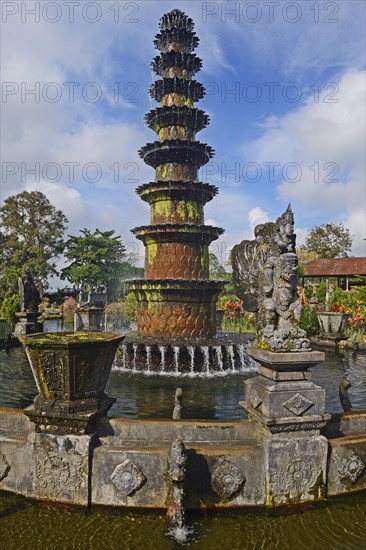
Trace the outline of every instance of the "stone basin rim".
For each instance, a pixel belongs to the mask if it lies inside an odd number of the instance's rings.
[[[120,334],[103,332],[50,332],[48,333],[37,333],[20,337],[21,342],[27,347],[56,347],[71,347],[87,345],[106,345],[113,342],[118,344],[126,337]]]

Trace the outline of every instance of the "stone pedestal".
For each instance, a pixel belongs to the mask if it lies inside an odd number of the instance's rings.
[[[23,336],[36,333],[42,332],[43,328],[42,323],[38,322],[39,313],[33,313],[19,312],[21,313],[16,313],[16,317],[20,320],[16,323],[14,333],[17,336]]]
[[[90,495],[91,457],[93,446],[93,436],[84,435],[80,436],[74,435],[58,435],[35,433],[31,433],[28,438],[28,446],[30,447],[32,460],[30,467],[32,486],[32,497],[38,499],[62,502],[71,502],[75,504],[88,505],[90,501]]]
[[[324,360],[324,353],[315,351],[279,353],[249,348],[248,353],[252,358],[260,362],[259,375],[244,382],[245,399],[241,404],[250,417],[264,428],[266,499],[268,505],[279,505],[323,498],[326,478],[327,439],[320,435],[320,430],[326,423],[330,417],[325,411],[325,390],[311,381],[311,374],[307,369]]]
[[[74,331],[99,332],[104,330],[104,319],[105,315],[104,308],[92,307],[88,308],[80,308],[75,310],[74,317]]]

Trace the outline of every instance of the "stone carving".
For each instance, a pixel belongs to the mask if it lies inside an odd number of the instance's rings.
[[[341,480],[346,482],[355,483],[360,476],[364,470],[366,466],[360,456],[354,452],[351,452],[345,460],[343,461],[338,469],[338,473]]]
[[[141,470],[132,460],[126,459],[123,463],[117,465],[110,477],[116,488],[124,493],[128,496],[133,496],[146,482],[146,478]]]
[[[85,471],[81,462],[75,463],[68,459],[60,453],[54,452],[48,452],[46,457],[38,457],[32,462],[31,469],[31,475],[36,487],[40,489],[44,489],[47,495],[57,496],[65,493],[65,491],[72,494],[76,494],[82,484],[85,484]]]
[[[256,312],[257,334],[257,343],[263,347],[275,351],[302,351],[310,349],[310,343],[306,336],[306,332],[296,326],[294,312],[297,306],[295,298],[297,287],[298,260],[295,250],[294,218],[290,204],[288,208],[276,221],[258,225],[254,231],[256,240],[250,241],[246,240],[235,246],[232,251],[233,281],[236,295],[243,301],[243,308],[248,311]]]
[[[263,401],[258,394],[257,390],[254,387],[251,392],[250,398],[250,402],[254,409],[256,409]]]
[[[277,460],[273,475],[271,476],[272,488],[275,493],[281,494],[300,495],[312,488],[314,485],[318,476],[319,469],[313,458],[309,456],[305,456],[301,459],[296,459],[292,461],[286,466],[286,463],[283,464],[281,460],[281,456],[279,456],[279,460]]]
[[[180,438],[173,441],[170,451],[168,455],[168,463],[169,467],[168,472],[169,478],[173,481],[179,482],[183,480],[185,475],[187,459],[187,455],[185,447],[183,442]]]
[[[5,455],[2,453],[0,453],[0,482],[5,478],[6,478],[11,468],[11,467],[7,461]]]
[[[297,393],[289,399],[283,403],[283,407],[287,408],[289,411],[298,416],[302,415],[305,412],[315,403],[308,399],[299,393]]]
[[[178,420],[181,419],[182,407],[182,400],[183,392],[181,388],[177,388],[175,394],[175,404],[172,416],[172,419]]]
[[[170,528],[181,529],[185,526],[184,489],[183,484],[186,472],[187,456],[186,450],[182,440],[181,439],[177,439],[172,442],[171,448],[168,454],[168,476],[170,481],[168,491],[166,521]]]
[[[219,464],[212,473],[211,482],[213,490],[222,498],[229,499],[239,491],[245,483],[246,479],[239,469],[231,462],[226,459],[220,459]]]
[[[18,285],[19,289],[20,301],[21,312],[34,313],[38,313],[38,307],[41,302],[43,292],[41,282],[33,279],[29,271],[26,268],[23,272],[22,276],[18,278]]]
[[[340,384],[339,387],[339,396],[342,407],[345,412],[347,411],[351,411],[352,409],[352,405],[348,394],[348,390],[351,386],[351,382],[347,379],[343,379]]]

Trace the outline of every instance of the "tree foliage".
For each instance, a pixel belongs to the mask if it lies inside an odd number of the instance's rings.
[[[85,228],[80,230],[81,236],[70,236],[66,242],[64,255],[70,263],[61,271],[61,278],[66,279],[71,283],[75,285],[79,291],[88,287],[95,288],[95,287],[106,286],[109,292],[116,287],[116,282],[121,278],[123,270],[123,262],[125,249],[120,236],[114,235],[115,230],[101,232],[98,228],[93,232]]]
[[[310,252],[314,252],[320,258],[325,258],[348,257],[348,253],[350,252],[353,240],[349,230],[341,223],[325,223],[310,230],[306,239],[306,249]]]
[[[63,237],[67,222],[66,218],[62,212],[54,207],[43,193],[35,191],[25,192],[7,198],[0,210],[0,261],[1,265],[0,286],[0,293],[3,298],[13,292],[17,290],[17,279],[23,268],[27,269],[33,277],[39,277],[45,283],[48,276],[56,273],[56,261],[62,252],[64,244]]]

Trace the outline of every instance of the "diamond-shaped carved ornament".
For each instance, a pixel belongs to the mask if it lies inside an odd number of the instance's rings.
[[[359,455],[353,452],[351,452],[349,456],[343,461],[338,469],[338,472],[341,479],[352,483],[356,483],[355,482],[364,470],[366,466],[365,464]]]
[[[0,455],[0,481],[2,481],[8,474],[11,468],[5,456],[1,452]]]
[[[221,459],[218,466],[216,467],[212,473],[211,482],[213,490],[223,498],[229,498],[239,491],[244,484],[246,480],[244,476],[238,468],[233,463],[226,459]]]
[[[259,395],[256,389],[253,389],[251,392],[250,398],[250,402],[254,409],[256,409],[263,401]]]
[[[146,481],[146,477],[138,466],[130,459],[126,459],[125,461],[117,466],[113,472],[110,477],[116,488],[124,493],[129,496],[131,496],[135,493],[144,485]]]
[[[313,402],[302,395],[297,393],[289,399],[282,405],[294,414],[298,416],[302,415],[305,412],[315,404]]]

